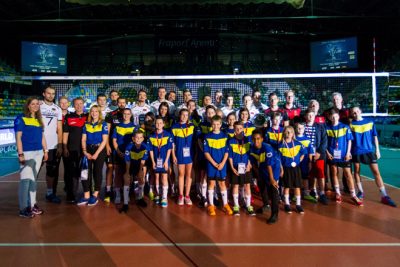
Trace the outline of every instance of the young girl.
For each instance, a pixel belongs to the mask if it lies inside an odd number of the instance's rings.
[[[296,202],[296,211],[301,214],[304,214],[304,211],[301,205],[301,196],[300,192],[301,184],[301,170],[299,166],[304,157],[305,151],[304,146],[298,141],[294,139],[294,130],[292,126],[285,126],[283,133],[283,140],[278,147],[284,172],[283,176],[284,196],[285,205],[284,208],[285,212],[292,213],[289,200],[289,191],[294,188],[295,192]]]
[[[234,112],[230,112],[226,117],[226,119],[227,127],[225,131],[229,138],[233,138],[234,136],[234,125],[236,121],[236,116]]]
[[[161,176],[162,189],[161,204],[162,208],[168,206],[167,194],[168,196],[168,177],[167,173],[169,168],[169,162],[173,141],[171,136],[168,132],[164,130],[164,121],[161,116],[157,116],[155,121],[155,125],[156,131],[149,138],[149,147],[150,157],[152,164],[153,169],[155,173],[155,184],[157,195],[158,196],[158,191],[160,179]],[[157,197],[156,198],[156,202],[158,202]]]
[[[174,137],[174,148],[172,151],[172,158],[174,164],[178,165],[178,184],[179,190],[178,205],[182,205],[184,204],[191,206],[192,202],[189,195],[190,193],[192,179],[191,176],[193,159],[192,142],[194,131],[194,125],[188,122],[189,116],[189,111],[186,109],[182,109],[179,111],[180,123],[175,123],[172,127],[172,133]],[[184,195],[184,186],[186,190]],[[186,184],[184,182],[186,176]]]
[[[173,124],[173,119],[170,115],[169,108],[169,106],[167,102],[162,102],[159,107],[158,112],[159,116],[161,116],[164,122],[164,130],[171,132],[171,128]]]
[[[245,138],[251,141],[251,137],[252,133],[255,129],[255,127],[251,121],[249,121],[250,119],[250,115],[249,111],[246,107],[242,107],[239,111],[238,118],[239,116],[239,121],[243,123],[244,130],[244,134]]]

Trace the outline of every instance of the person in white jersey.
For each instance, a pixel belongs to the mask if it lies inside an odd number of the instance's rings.
[[[259,110],[253,105],[253,100],[250,94],[244,94],[242,97],[242,102],[243,106],[247,108],[249,112],[250,118],[250,120],[253,120],[254,116],[258,114],[259,114]],[[239,111],[237,111],[236,115],[238,119],[239,117]]]
[[[48,85],[43,91],[43,101],[40,105],[40,109],[44,125],[44,134],[49,152],[48,155],[48,161],[46,161],[46,181],[47,185],[46,200],[52,203],[61,203],[60,198],[56,195],[56,191],[58,183],[58,176],[60,159],[62,154],[62,110],[54,102],[56,89]]]
[[[147,93],[144,89],[140,89],[138,92],[138,98],[136,102],[132,108],[131,109],[133,117],[133,121],[135,125],[139,126],[144,123],[145,115],[147,113],[151,111],[152,109],[150,105],[146,104],[147,97]]]
[[[222,111],[224,115],[224,120],[231,112],[235,112],[236,110],[233,105],[234,103],[234,99],[233,95],[229,94],[226,97],[226,104],[225,106],[221,108],[221,112]]]
[[[166,88],[164,87],[159,87],[158,90],[158,100],[155,101],[151,103],[152,110],[154,114],[158,115],[158,109],[160,105],[162,102],[166,102],[168,104],[169,108],[169,112],[171,116],[174,116],[176,107],[175,106],[174,104],[166,99]]]

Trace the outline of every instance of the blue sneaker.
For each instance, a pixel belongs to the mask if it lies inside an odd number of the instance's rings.
[[[20,217],[28,218],[32,218],[36,215],[33,213],[32,212],[32,211],[30,207],[29,207],[25,208],[26,209],[20,211],[19,214]]]
[[[396,203],[388,196],[384,196],[386,197],[382,197],[381,200],[382,203],[388,205],[392,207],[397,207]]]
[[[61,199],[57,196],[54,194],[48,194],[50,195],[46,195],[46,199],[47,201],[52,203],[59,204],[61,203]]]
[[[87,204],[89,205],[87,206],[93,206],[97,205],[98,201],[98,198],[94,196],[90,196],[90,197]]]
[[[361,201],[362,200],[364,199],[364,195],[362,191],[359,191],[357,194],[357,199],[358,197]]]
[[[163,207],[163,208],[168,206],[168,202],[167,199],[162,199],[161,202],[161,207]]]
[[[85,198],[84,197],[80,198],[80,199],[77,203],[78,206],[85,205],[87,205],[89,201],[89,198]]]
[[[321,194],[323,195],[320,195],[319,201],[324,205],[328,205],[328,199],[325,194]]]

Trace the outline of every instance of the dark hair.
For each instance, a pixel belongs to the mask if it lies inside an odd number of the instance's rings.
[[[254,89],[256,90],[253,90],[252,95],[252,97],[253,99],[256,92],[260,92],[260,93],[262,92],[258,89]]]
[[[239,121],[235,121],[234,126],[234,127],[239,126],[244,126],[243,122]]]
[[[222,124],[222,118],[218,115],[216,115],[212,117],[212,121],[220,121]]]
[[[259,128],[255,129],[252,133],[252,136],[254,136],[258,134],[259,135],[263,138],[264,138],[262,129],[257,129]]]
[[[216,109],[215,106],[211,105],[207,105],[209,106],[206,106],[205,111],[206,113],[208,109],[213,109],[216,113]]]
[[[53,90],[57,90],[50,84],[49,84],[45,86],[44,87],[42,91],[43,93],[49,88]]]
[[[268,95],[268,99],[269,99],[273,96],[277,96],[278,97],[277,93],[276,92],[272,92]]]
[[[167,112],[166,117],[169,117],[169,112],[170,112],[168,103],[164,102],[163,102],[161,103],[160,104],[158,110],[158,114],[160,114],[161,107],[165,107],[167,108]]]
[[[109,97],[111,97],[111,94],[115,92],[119,95],[119,92],[117,90],[113,89],[109,92]]]
[[[156,115],[158,116],[155,116],[155,120],[153,121],[162,120],[164,122],[163,116],[162,118],[160,115]]]
[[[339,110],[336,108],[331,108],[329,111],[329,115],[338,114],[339,114]]]
[[[124,97],[118,97],[117,102],[117,103],[121,100],[126,100],[124,101],[128,100]]]
[[[139,94],[139,93],[143,92],[146,93],[147,96],[147,91],[144,89],[140,89],[138,92],[138,96]]]
[[[250,119],[250,114],[249,110],[245,107],[241,107],[243,108],[240,108],[238,113],[239,117],[238,115],[239,118],[238,118],[240,121],[240,117],[243,112],[247,112],[249,116],[249,121]]]
[[[271,119],[273,119],[277,117],[278,116],[282,117],[282,113],[279,111],[274,111],[276,112],[272,112],[271,117]]]
[[[23,107],[23,114],[27,117],[31,117],[31,112],[29,110],[29,105],[30,105],[32,101],[36,100],[39,101],[39,100],[36,96],[32,96],[27,98],[25,103]],[[44,125],[42,120],[42,116],[41,114],[40,107],[35,113],[35,117],[39,122],[40,125],[43,129]]]
[[[107,98],[107,96],[103,93],[99,93],[101,94],[98,94],[96,98],[97,100],[101,97],[103,97]]]
[[[74,98],[72,102],[73,102],[74,105],[75,103],[75,101],[81,100],[84,104],[85,102],[85,100],[81,97],[78,97]]]
[[[244,98],[248,96],[251,97],[251,95],[249,94],[244,94],[242,97],[242,103],[244,100]]]
[[[232,112],[230,112],[226,117],[226,121],[228,121],[228,119],[230,116],[234,116],[236,120],[236,115],[234,111]]]
[[[189,114],[189,110],[185,108],[182,108],[179,112],[179,116],[181,116],[182,112],[188,112]]]

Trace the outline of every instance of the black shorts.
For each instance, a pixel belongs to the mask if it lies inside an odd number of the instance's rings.
[[[113,164],[118,165],[125,165],[125,161],[124,157],[120,157],[115,150],[114,152],[113,150]]]
[[[227,180],[226,179],[226,177],[207,177],[207,180],[210,181],[210,180],[213,181],[219,181],[219,182]]]
[[[238,176],[233,173],[232,174],[231,180],[231,184],[235,185],[239,185],[241,186],[245,184],[250,184],[251,182],[252,177],[251,172],[246,172],[245,174],[241,174]]]
[[[301,170],[299,166],[295,166],[297,167],[283,167],[284,171],[283,180],[282,178],[284,188],[300,188],[301,186],[301,179],[302,175],[301,174]]]
[[[327,162],[329,166],[330,165],[336,166],[340,168],[351,168],[351,163],[350,161],[346,162],[337,162],[329,161]]]
[[[56,152],[57,154],[57,149],[50,149],[48,153],[48,159],[46,162],[46,175],[49,177],[54,177],[58,176],[58,168],[60,160],[61,159],[57,157]]]
[[[377,158],[375,153],[370,152],[370,153],[363,154],[357,155],[353,155],[352,160],[352,162],[357,163],[361,163],[367,165],[373,164],[377,164]]]

